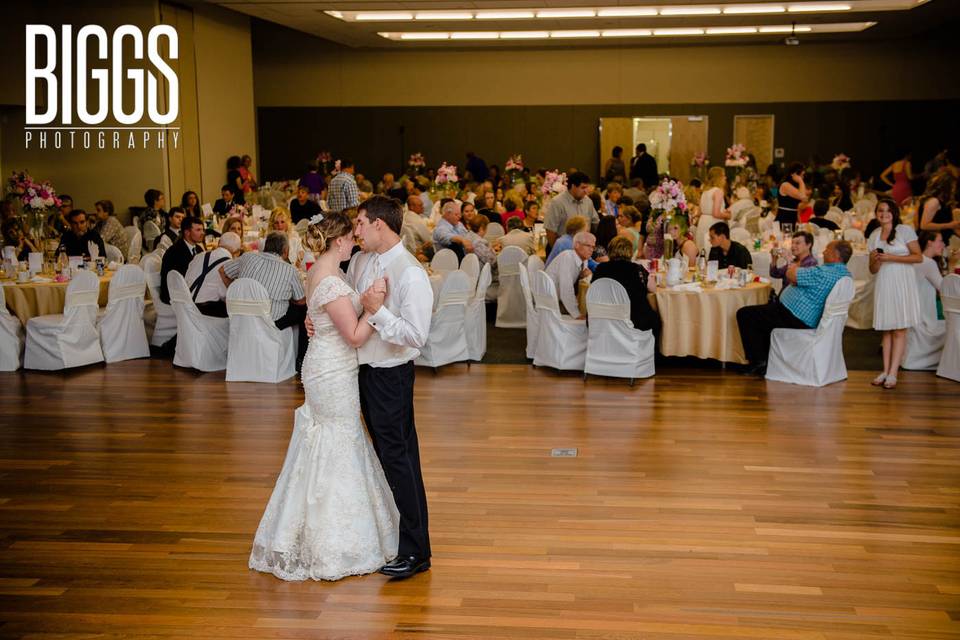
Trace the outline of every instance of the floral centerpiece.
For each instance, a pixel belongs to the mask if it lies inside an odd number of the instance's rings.
[[[524,166],[521,154],[514,154],[509,157],[505,164],[504,169],[507,175],[510,180],[511,184],[516,184],[523,181],[522,174]]]
[[[725,166],[730,167],[745,167],[748,161],[745,144],[737,143],[726,149]]]
[[[710,164],[709,158],[704,151],[700,151],[695,154],[691,160],[691,176],[704,181]]]
[[[689,226],[689,214],[682,182],[666,179],[649,195],[651,210],[655,213],[651,217],[650,239],[648,239],[647,258],[657,258],[664,257],[664,241],[668,228],[673,224],[679,224],[682,233],[686,233]]]
[[[547,196],[556,195],[562,193],[567,190],[567,174],[557,171],[547,171],[543,179],[543,183],[540,188],[542,195]]]
[[[411,154],[408,160],[408,167],[414,175],[421,173],[426,168],[426,163],[423,155],[419,152]]]
[[[44,238],[45,223],[52,209],[60,206],[61,202],[49,181],[37,182],[25,171],[13,172],[8,180],[7,189],[8,193],[15,195],[20,203],[26,221],[26,225],[34,239],[41,242]]]
[[[851,159],[846,154],[842,153],[838,153],[833,159],[831,164],[831,168],[839,172],[851,166]]]
[[[459,179],[457,175],[457,167],[443,162],[441,166],[437,169],[436,176],[434,180],[433,191],[439,195],[446,197],[456,197],[459,187],[458,183]]]
[[[331,153],[325,150],[319,152],[316,158],[316,162],[321,170],[323,175],[326,175],[330,173],[331,166],[333,161]]]

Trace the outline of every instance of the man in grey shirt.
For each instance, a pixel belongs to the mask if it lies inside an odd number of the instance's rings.
[[[577,171],[568,176],[568,190],[552,200],[546,213],[544,226],[547,236],[548,252],[559,236],[563,234],[567,220],[574,216],[582,216],[590,222],[591,229],[595,229],[599,222],[599,216],[590,199],[586,197],[589,186],[589,178],[585,173]]]

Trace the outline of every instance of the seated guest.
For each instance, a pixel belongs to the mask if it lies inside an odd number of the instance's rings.
[[[14,218],[9,218],[2,222],[3,247],[14,247],[17,261],[26,261],[29,257],[29,253],[39,251],[36,246],[27,236],[24,232],[18,219]]]
[[[300,235],[293,226],[290,213],[285,207],[276,207],[271,212],[268,224],[268,233],[276,231],[286,234],[288,238],[288,254],[290,263],[299,269],[303,266],[303,262],[305,253]]]
[[[594,250],[596,245],[595,237],[590,232],[582,231],[574,235],[573,248],[559,253],[546,269],[547,274],[551,277],[557,290],[561,311],[577,319],[584,319],[584,315],[580,313],[577,295],[580,279],[591,275],[587,262]]]
[[[497,202],[496,193],[492,188],[483,191],[477,204],[479,213],[487,217],[490,222],[495,222],[503,224],[501,216],[499,203]]]
[[[194,301],[203,315],[219,317],[228,317],[225,300],[227,287],[219,274],[219,267],[227,261],[237,257],[242,253],[242,246],[240,237],[236,233],[228,232],[220,236],[218,247],[211,251],[195,255],[190,262],[184,276]]]
[[[765,375],[771,335],[774,328],[808,329],[817,327],[821,318],[826,300],[837,281],[851,275],[846,266],[853,252],[851,244],[845,241],[830,242],[824,252],[824,265],[803,268],[796,264],[788,267],[785,279],[788,284],[777,299],[772,299],[768,304],[743,307],[737,311],[736,317],[746,357],[751,364],[750,373]]]
[[[407,205],[405,209],[401,236],[409,242],[408,250],[419,259],[423,257],[422,262],[428,261],[432,253],[432,236],[423,216],[423,200],[417,195],[411,195],[406,199]]]
[[[615,219],[619,216],[620,204],[623,194],[623,187],[618,183],[612,182],[607,185],[606,194],[606,199],[603,201],[601,215],[611,216]]]
[[[319,170],[320,168],[318,162],[312,162],[307,165],[307,172],[299,179],[299,186],[306,186],[308,189],[308,194],[315,194],[319,197],[326,188],[324,179]]]
[[[793,234],[791,244],[792,262],[788,261],[782,266],[777,266],[777,262],[783,251],[779,246],[771,249],[771,259],[769,271],[769,277],[783,279],[789,267],[794,263],[802,268],[816,267],[818,263],[815,257],[811,254],[814,240],[811,233],[804,231],[798,231]]]
[[[646,189],[645,191],[643,180],[639,178],[635,178],[630,181],[630,186],[624,190],[623,195],[628,197],[635,203],[641,198],[647,199]]]
[[[221,226],[221,234],[229,232],[235,233],[243,240],[244,234],[244,230],[242,217],[238,216],[232,216],[227,218],[226,218]]]
[[[100,236],[105,244],[112,245],[119,249],[125,261],[128,255],[129,245],[124,228],[118,219],[114,216],[114,206],[111,200],[99,200],[95,204],[97,222],[94,229]]]
[[[17,214],[13,202],[8,198],[0,200],[0,223],[5,222],[10,219],[17,217]]]
[[[186,218],[181,225],[181,235],[162,256],[161,267],[160,297],[162,302],[170,304],[169,290],[167,284],[167,276],[170,271],[178,271],[182,276],[186,274],[187,269],[194,256],[204,252],[203,244],[205,236],[202,220],[195,218]]]
[[[186,216],[182,208],[178,207],[174,207],[167,213],[166,227],[163,233],[155,240],[154,249],[163,252],[167,250],[179,237],[182,223]]]
[[[60,244],[57,249],[57,254],[64,253],[68,256],[76,256],[91,257],[89,246],[91,242],[98,248],[98,256],[106,256],[104,241],[97,232],[88,228],[87,214],[81,209],[72,209],[69,214],[68,222],[70,228],[61,237]]]
[[[504,204],[505,211],[501,216],[501,224],[506,229],[511,218],[516,218],[520,220],[524,219],[524,214],[520,209],[520,203],[516,198],[512,196],[505,197]]]
[[[473,251],[473,247],[468,235],[468,231],[461,221],[461,206],[456,202],[451,200],[442,204],[441,211],[442,218],[438,222],[433,233],[433,241],[436,249],[448,248],[454,250],[460,260],[465,254]]]
[[[144,195],[144,200],[147,207],[142,213],[137,220],[137,226],[142,230],[143,226],[147,221],[152,222],[159,228],[163,228],[166,216],[165,205],[165,197],[164,193],[156,189],[148,189]]]
[[[656,292],[656,284],[644,267],[632,262],[633,252],[632,242],[627,237],[617,236],[610,241],[607,251],[609,261],[599,264],[594,272],[593,281],[603,278],[610,278],[621,284],[626,290],[630,300],[631,312],[631,321],[637,330],[652,330],[656,336],[660,329],[660,319],[658,313],[650,305],[647,294]]]
[[[221,215],[227,215],[240,204],[235,199],[235,193],[231,185],[225,184],[221,189],[221,198],[215,201],[213,208],[214,213]]]
[[[192,217],[203,218],[203,212],[198,195],[193,191],[187,191],[182,195],[180,208],[184,210],[185,217]]]
[[[616,217],[611,215],[601,215],[600,221],[595,232],[596,240],[597,245],[592,259],[598,262],[604,262],[609,260],[607,252],[608,247],[611,240],[620,235],[620,228]]]
[[[288,255],[289,251],[288,238],[285,233],[275,231],[268,234],[261,253],[249,252],[229,261],[220,267],[219,271],[226,286],[240,278],[251,278],[261,283],[266,290],[271,301],[271,317],[279,330],[294,326],[300,326],[300,334],[305,336],[305,330],[302,325],[306,315],[306,303],[303,285],[299,272],[289,263]]]
[[[310,187],[305,184],[298,185],[296,197],[291,200],[289,204],[289,208],[293,223],[298,223],[302,220],[308,220],[321,211],[319,204],[314,200],[310,198]]]
[[[829,202],[825,199],[818,199],[814,202],[813,209],[813,216],[810,220],[811,223],[823,229],[827,229],[832,231],[836,231],[840,229],[839,225],[825,217],[829,210]]]
[[[58,207],[58,211],[56,211],[48,217],[46,224],[48,231],[51,235],[59,237],[70,228],[68,218],[70,213],[73,209],[73,200],[70,195],[62,194],[59,196],[60,204]]]
[[[545,262],[545,266],[549,266],[552,262],[554,258],[562,252],[573,248],[574,238],[577,234],[583,231],[588,231],[588,219],[582,216],[572,216],[566,221],[564,229],[564,235],[559,237],[554,244]]]
[[[509,231],[502,237],[497,240],[498,245],[502,248],[508,246],[515,246],[521,248],[529,255],[536,253],[536,245],[533,234],[528,231],[524,230],[525,223],[523,219],[513,217],[508,222],[508,227]]]
[[[618,222],[621,230],[621,234],[630,239],[634,246],[636,255],[640,248],[643,242],[643,235],[642,231],[643,221],[643,216],[640,210],[634,206],[624,206],[619,209]]]
[[[477,257],[481,264],[495,264],[497,256],[484,238],[489,222],[485,215],[477,215],[470,219],[467,224],[468,232],[467,237],[471,241],[473,248],[473,252]]]
[[[535,201],[529,201],[524,204],[524,210],[525,216],[523,220],[524,230],[529,231],[533,231],[539,219],[539,204]]]
[[[918,293],[920,304],[920,323],[911,330],[931,336],[942,335],[946,329],[944,321],[938,318],[937,295],[941,288],[943,279],[938,260],[943,255],[944,245],[942,234],[938,231],[921,231],[918,236],[918,243],[922,253],[923,259],[921,263],[913,265],[917,281]]]
[[[687,218],[684,216],[674,216],[670,220],[667,226],[667,234],[674,239],[674,251],[677,256],[686,256],[690,265],[695,265],[698,255],[698,250],[692,234],[689,230],[686,223]]]
[[[709,253],[708,261],[717,260],[721,271],[731,265],[744,269],[752,268],[752,257],[748,249],[736,241],[729,240],[729,227],[726,222],[716,222],[709,228],[709,240],[712,247]]]
[[[469,220],[479,215],[484,215],[478,213],[474,204],[467,201],[460,202],[461,210],[461,221],[466,225]],[[488,224],[490,221],[488,217]]]
[[[375,193],[381,195],[386,195],[394,189],[396,188],[395,177],[393,174],[388,172],[384,174],[382,180],[376,185]]]

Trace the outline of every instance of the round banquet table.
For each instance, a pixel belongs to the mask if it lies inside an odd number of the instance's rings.
[[[16,283],[8,279],[4,279],[1,284],[4,288],[6,304],[11,313],[17,316],[25,327],[30,318],[45,315],[62,313],[64,308],[67,287],[69,282]],[[106,271],[104,276],[100,277],[100,291],[98,303],[101,307],[107,305],[109,284],[114,272]]]
[[[704,287],[702,292],[677,291],[665,288],[658,288],[657,293],[649,295],[651,304],[658,312],[661,318],[660,353],[666,356],[695,356],[700,358],[745,364],[746,360],[736,320],[736,313],[741,307],[767,304],[772,289],[770,284],[756,282],[739,289],[717,289],[710,285]]]

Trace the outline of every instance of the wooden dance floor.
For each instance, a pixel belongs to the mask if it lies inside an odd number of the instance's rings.
[[[827,640],[960,638],[960,385],[925,373],[905,373],[892,393],[869,386],[873,372],[851,372],[850,380],[820,390],[767,382],[720,371],[670,370],[631,389],[623,382],[566,375],[515,365],[453,366],[436,374],[418,369],[417,418],[431,519],[433,570],[401,583],[375,575],[328,583],[288,583],[246,569],[251,540],[285,454],[295,407],[303,401],[299,385],[226,384],[223,374],[195,375],[158,359],[92,367],[66,374],[0,374],[0,638],[170,638],[677,639],[681,638]],[[550,457],[554,448],[577,448],[577,457]]]

